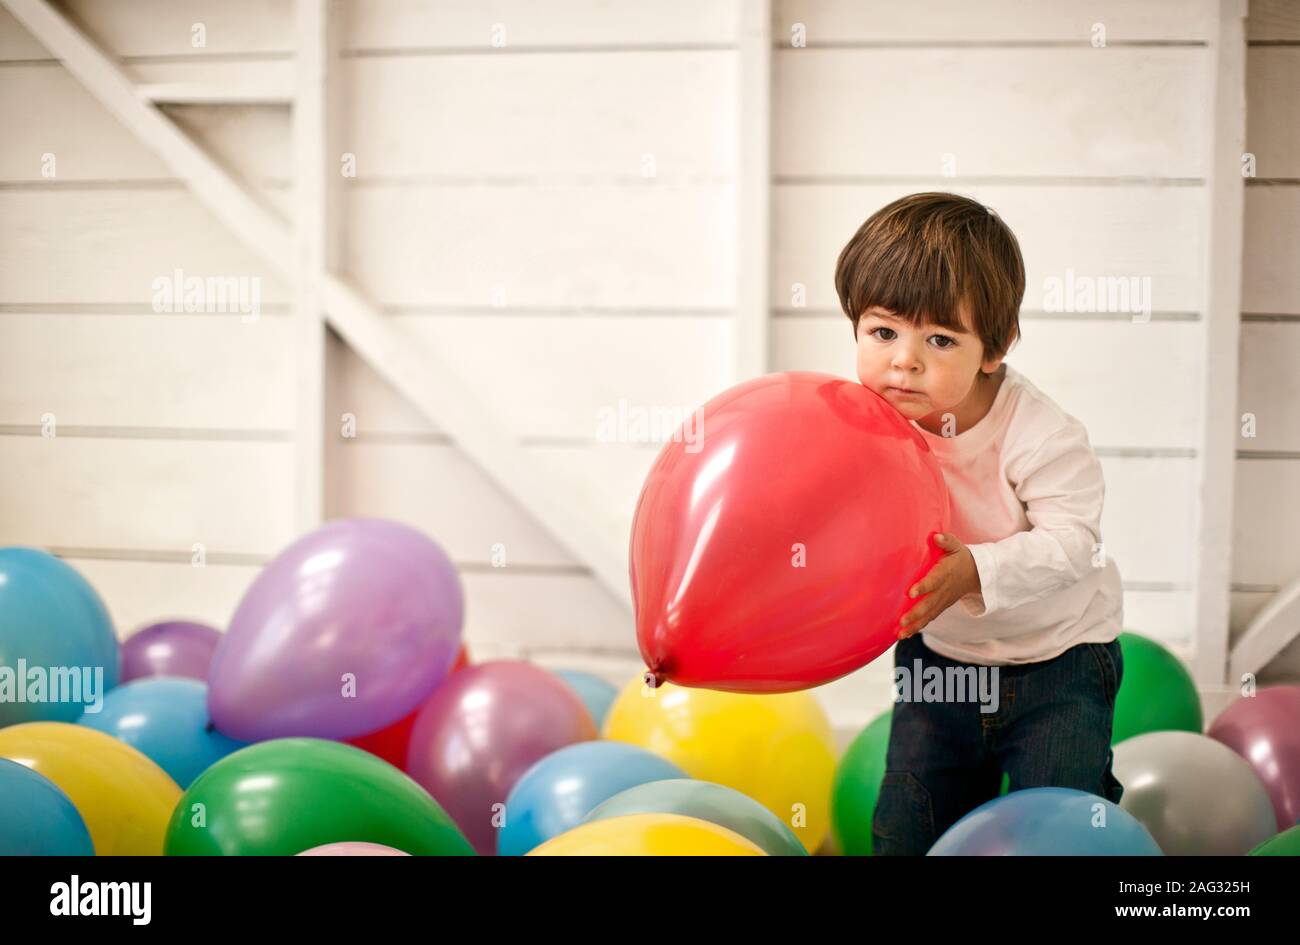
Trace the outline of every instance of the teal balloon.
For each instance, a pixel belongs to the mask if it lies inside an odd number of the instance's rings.
[[[120,673],[120,652],[112,621],[99,595],[80,573],[59,559],[39,549],[13,546],[0,548],[0,727],[34,721],[76,722],[86,705],[116,686]],[[70,689],[75,679],[76,691]]]
[[[596,807],[582,822],[586,822],[640,813],[672,813],[707,821],[729,829],[750,840],[771,856],[808,856],[806,848],[789,827],[759,802],[737,790],[717,783],[684,778],[650,782],[621,792]]]
[[[207,706],[207,685],[197,680],[173,677],[150,677],[122,684],[107,695],[101,711],[94,713],[87,709],[77,724],[101,731],[139,750],[162,768],[184,791],[205,769],[247,744],[228,737],[211,727]]]
[[[985,803],[964,816],[949,828],[927,853],[931,856],[1163,856],[1162,850],[1143,824],[1124,809],[1102,797],[1074,789],[1049,787],[1022,789]]]
[[[566,669],[553,671],[575,690],[591,714],[598,730],[603,726],[604,720],[610,707],[618,695],[618,690],[605,680],[586,672]]]
[[[64,792],[44,775],[6,758],[0,759],[0,856],[93,856],[95,852],[89,832],[79,812]]]
[[[620,741],[599,740],[576,743],[551,752],[529,768],[510,791],[505,803],[505,822],[496,838],[498,855],[522,855],[544,842],[577,826],[594,807],[627,789],[651,781],[688,777],[677,765],[641,747]]]

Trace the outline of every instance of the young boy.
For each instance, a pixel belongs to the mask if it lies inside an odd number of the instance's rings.
[[[897,200],[869,217],[839,256],[834,281],[843,306],[855,329],[858,380],[893,405],[920,432],[938,459],[951,496],[951,530],[934,539],[945,554],[909,592],[919,600],[903,619],[894,661],[913,678],[930,667],[993,676],[995,696],[983,704],[946,691],[936,701],[895,700],[885,773],[873,823],[873,850],[878,855],[923,855],[949,827],[972,809],[997,796],[1004,771],[1011,790],[1050,786],[1076,788],[1118,802],[1124,790],[1111,771],[1112,713],[1123,670],[1118,638],[1123,620],[1120,574],[1101,543],[1104,478],[1084,427],[1002,359],[1018,336],[1018,315],[1025,288],[1024,265],[1014,233],[988,208],[970,199],[946,193],[918,193]]]

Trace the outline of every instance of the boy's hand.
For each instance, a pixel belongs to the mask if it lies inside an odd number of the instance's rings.
[[[909,597],[917,598],[928,594],[901,618],[898,639],[905,639],[920,631],[932,620],[966,594],[979,592],[981,588],[978,572],[972,553],[964,544],[948,533],[938,533],[933,540],[945,553],[921,580],[909,590]]]

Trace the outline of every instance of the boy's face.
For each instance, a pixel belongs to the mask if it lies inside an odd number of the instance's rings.
[[[994,372],[1003,358],[984,359],[982,340],[970,329],[973,324],[968,306],[963,305],[961,322],[968,329],[960,332],[927,323],[917,329],[885,308],[873,306],[858,320],[857,371],[860,382],[887,400],[906,418],[920,422],[929,417],[927,427],[940,425],[945,412],[960,414],[959,408],[974,395],[979,371]]]

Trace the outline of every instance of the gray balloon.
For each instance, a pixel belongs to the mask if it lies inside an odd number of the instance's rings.
[[[1166,855],[1244,855],[1276,833],[1276,821],[1267,790],[1247,761],[1223,744],[1204,735],[1183,731],[1157,731],[1134,736],[1114,746],[1113,772],[1125,788],[1120,805],[1147,828]]]

